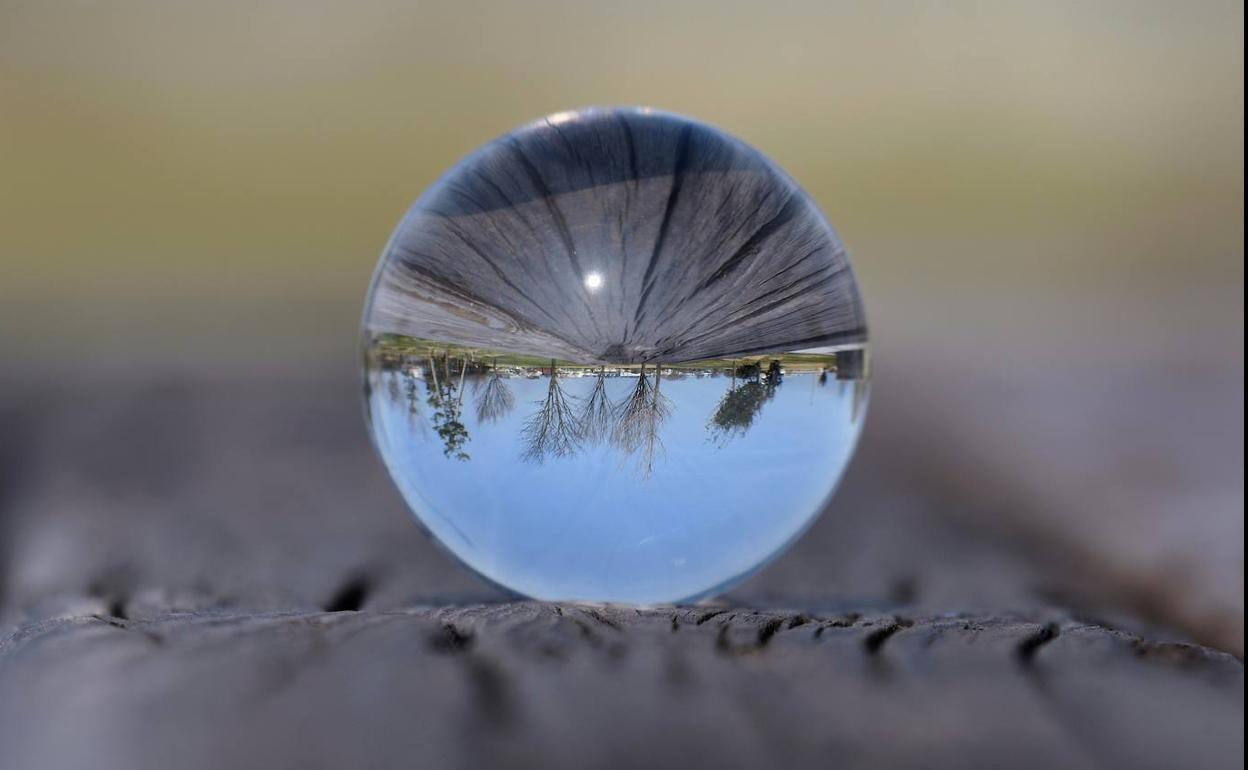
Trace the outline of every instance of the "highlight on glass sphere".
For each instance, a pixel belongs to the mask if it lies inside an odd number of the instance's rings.
[[[727,589],[785,550],[823,510],[852,454],[866,408],[869,359],[864,309],[843,244],[808,196],[777,166],[744,142],[694,120],[647,109],[590,109],[550,116],[501,137],[460,162],[417,200],[391,237],[376,271],[364,316],[366,404],[374,442],[407,503],[423,526],[467,567],[509,591],[532,598],[645,604],[696,601]]]

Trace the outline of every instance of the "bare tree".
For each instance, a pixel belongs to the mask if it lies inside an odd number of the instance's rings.
[[[476,401],[476,411],[479,423],[488,423],[500,419],[511,412],[515,405],[515,398],[510,387],[499,374],[496,360],[478,395]]]
[[[660,392],[661,375],[656,366],[653,385],[649,380],[643,364],[637,384],[630,395],[617,409],[611,439],[615,445],[628,454],[638,453],[638,464],[644,475],[648,476],[653,470],[655,458],[662,452],[663,447],[659,434],[659,428],[670,415],[673,402]]]
[[[670,416],[673,404],[669,398],[661,393],[662,374],[656,365],[655,371],[653,392],[651,400],[651,407],[647,415],[645,429],[639,449],[639,466],[647,478],[653,471],[654,463],[657,455],[663,452],[663,445],[659,436],[659,427]]]
[[[526,419],[523,428],[523,437],[525,448],[522,454],[524,460],[540,464],[547,456],[564,457],[574,454],[579,448],[582,435],[582,427],[574,406],[576,399],[565,394],[559,379],[555,360],[551,359],[548,391],[545,399],[541,401],[539,410]]]
[[[607,437],[611,430],[611,418],[615,408],[608,396],[606,390],[606,382],[605,367],[600,367],[594,386],[588,398],[585,402],[579,417],[581,425],[583,439],[588,442],[599,443]]]

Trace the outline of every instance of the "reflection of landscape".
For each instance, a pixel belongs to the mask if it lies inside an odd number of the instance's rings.
[[[429,428],[440,443],[443,457],[459,461],[470,461],[472,435],[465,421],[465,397],[476,419],[474,430],[486,435],[519,408],[524,415],[518,431],[519,459],[536,464],[573,455],[604,444],[635,463],[642,476],[649,476],[664,453],[663,430],[678,404],[664,392],[664,383],[692,379],[718,379],[725,383],[715,401],[703,397],[708,438],[716,443],[746,439],[752,425],[788,379],[800,378],[819,388],[833,387],[851,399],[851,421],[856,423],[865,401],[867,353],[862,347],[823,352],[807,352],[666,365],[591,365],[447,345],[396,335],[377,336],[369,352],[371,366],[391,402],[402,402],[414,429]],[[516,395],[517,381],[541,381],[540,398],[521,401]]]
[[[368,349],[369,415],[382,456],[408,502],[435,535],[475,569],[533,596],[593,597],[642,602],[692,598],[749,569],[780,548],[816,516],[849,461],[866,406],[869,356],[862,347],[675,363],[583,363],[386,334],[372,337]]]
[[[409,504],[433,533],[472,568],[531,597],[636,601],[691,599],[738,579],[784,547],[818,514],[849,460],[861,424],[870,365],[863,304],[841,240],[807,195],[777,167],[745,143],[695,121],[647,109],[604,109],[559,114],[518,129],[468,157],[419,198],[397,228],[382,257],[365,311],[370,419],[382,457]]]
[[[647,109],[590,109],[537,121],[481,148],[425,193],[405,216],[388,245],[371,292],[366,321],[369,330],[575,361],[584,365],[687,361],[866,343],[866,314],[842,242],[806,194],[771,162],[744,143],[696,121]],[[551,393],[552,432],[537,432],[536,454],[569,450],[570,429],[556,385]],[[620,438],[644,453],[652,448],[647,423],[662,413],[662,395],[654,395],[651,406],[636,410]],[[651,383],[661,389],[661,371]]]

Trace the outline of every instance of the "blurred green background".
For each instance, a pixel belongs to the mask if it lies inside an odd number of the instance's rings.
[[[1036,531],[1088,552],[1142,593],[1173,592],[1178,622],[1243,648],[1243,6],[1237,2],[892,2],[886,3],[590,2],[20,2],[0,0],[0,344],[6,378],[34,381],[68,372],[87,379],[251,371],[333,370],[354,378],[358,315],[374,261],[405,208],[449,166],[483,142],[549,112],[587,105],[643,104],[694,116],[735,133],[775,158],[817,199],[847,242],[861,279],[878,349],[875,424],[914,432],[918,453],[970,446],[1014,497],[981,501],[985,522],[1014,515]]]

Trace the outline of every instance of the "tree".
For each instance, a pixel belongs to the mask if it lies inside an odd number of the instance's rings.
[[[757,380],[748,380],[737,386],[731,386],[721,400],[712,416],[710,428],[721,437],[730,438],[735,435],[742,435],[749,429],[757,415],[768,398],[768,389]]]
[[[767,370],[764,382],[760,364],[754,363],[734,368],[734,377],[729,389],[719,403],[711,418],[710,429],[721,438],[727,439],[737,435],[743,435],[750,427],[765,403],[773,397],[782,380],[781,366],[778,360],[773,360]],[[738,375],[744,380],[740,385],[735,384]]]
[[[384,379],[386,386],[386,393],[390,401],[397,402],[401,400],[403,396],[403,390],[404,374],[402,370],[397,368],[393,370],[383,370],[381,374]]]
[[[559,379],[555,359],[551,360],[549,385],[545,399],[538,403],[541,407],[525,421],[522,431],[525,447],[522,456],[524,460],[540,464],[547,456],[564,457],[574,454],[579,448],[582,435],[582,427],[574,407],[575,399],[565,394]]]
[[[461,419],[463,382],[467,366],[466,362],[462,365],[458,389],[451,380],[449,352],[444,358],[445,383],[438,378],[436,360],[430,357],[430,368],[431,378],[427,383],[429,390],[428,402],[433,409],[432,422],[435,430],[444,443],[444,456],[467,462],[470,457],[464,448],[469,439],[469,434]]]
[[[607,437],[611,429],[611,418],[615,408],[608,396],[606,390],[606,382],[605,367],[600,367],[594,386],[589,397],[585,401],[579,417],[583,439],[588,442],[599,443]]]
[[[405,381],[405,387],[409,421],[413,427],[420,425],[420,400],[417,379],[411,371],[398,370],[395,374],[395,390],[400,377]]]
[[[515,405],[515,398],[510,387],[499,374],[496,360],[477,397],[476,404],[477,419],[481,423],[488,423],[500,419],[511,412]]]
[[[783,373],[780,361],[773,359],[770,363],[766,373],[766,385],[769,391],[769,398],[774,395],[776,388],[781,384],[783,377]]]
[[[752,362],[734,366],[733,370],[734,378],[738,378],[744,380],[753,379],[757,380],[761,372],[761,365],[757,362]]]
[[[645,476],[649,476],[653,470],[655,458],[662,452],[663,447],[659,434],[659,428],[670,415],[673,402],[660,392],[661,375],[656,366],[653,385],[648,378],[643,363],[637,384],[630,395],[617,409],[611,439],[614,444],[629,455],[637,453],[639,466]]]

